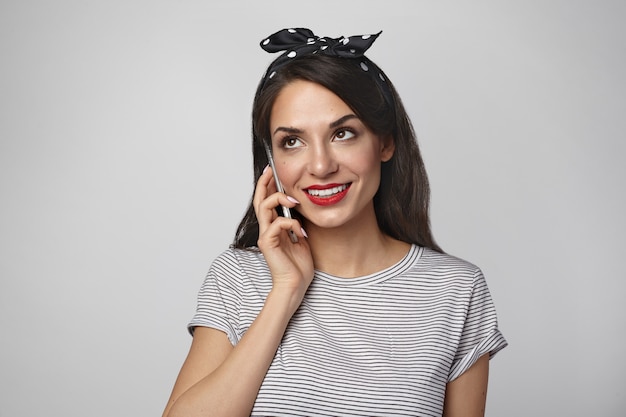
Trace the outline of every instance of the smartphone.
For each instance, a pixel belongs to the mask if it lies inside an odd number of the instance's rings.
[[[278,177],[273,158],[272,152],[270,147],[267,141],[263,141],[269,164],[272,170],[276,186],[278,192],[284,193],[284,189]],[[284,217],[291,219],[292,217],[291,212],[289,208],[281,205],[282,213]],[[289,230],[289,234],[290,238],[293,243],[298,243],[298,238],[292,230]]]

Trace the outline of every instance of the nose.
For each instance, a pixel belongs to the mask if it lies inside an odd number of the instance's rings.
[[[310,147],[309,152],[308,170],[311,175],[322,178],[327,176],[337,171],[338,165],[336,159],[333,154],[329,143],[315,145]]]

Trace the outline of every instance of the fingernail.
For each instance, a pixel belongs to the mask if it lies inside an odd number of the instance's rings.
[[[290,196],[287,196],[287,199],[292,202],[296,204],[300,204],[300,202],[294,198]]]
[[[301,227],[301,231],[304,237],[307,238],[308,238],[308,235],[304,229],[304,228]]]
[[[263,170],[262,174],[263,172],[263,174],[268,170],[269,166],[269,164],[267,164]]]

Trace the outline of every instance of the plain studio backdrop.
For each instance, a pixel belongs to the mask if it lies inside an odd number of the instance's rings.
[[[258,47],[260,39],[284,27],[308,27],[318,34],[334,37],[384,31],[368,53],[396,84],[416,128],[432,184],[432,223],[436,239],[446,251],[477,264],[484,270],[498,311],[501,329],[511,345],[492,360],[487,416],[621,416],[626,409],[624,273],[626,114],[626,4],[622,1],[313,1],[70,1],[1,1],[0,12],[0,416],[155,416],[161,413],[191,341],[185,327],[195,310],[196,294],[213,258],[228,246],[251,195],[250,114],[254,88],[272,58]]]

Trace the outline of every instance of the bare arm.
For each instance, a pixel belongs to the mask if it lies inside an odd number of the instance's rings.
[[[486,398],[488,382],[489,362],[489,354],[485,354],[465,372],[447,385],[444,406],[444,410],[443,417],[483,417],[485,413]]]
[[[259,225],[260,234],[258,244],[267,262],[272,275],[273,286],[259,314],[236,346],[232,347],[224,333],[213,329],[197,328],[189,354],[182,368],[163,416],[168,417],[223,416],[250,416],[259,389],[276,352],[291,317],[300,304],[313,277],[313,263],[308,244],[297,220],[277,216],[275,209],[279,204],[291,207],[298,203],[288,200],[284,194],[276,193],[270,169],[259,178],[253,201]],[[292,243],[287,233],[291,229],[298,237],[298,243]]]
[[[257,318],[236,346],[232,347],[225,334],[213,329],[197,328],[189,355],[181,370],[164,415],[169,417],[218,416],[249,416],[261,384],[270,365],[292,313],[288,309],[288,303],[281,302],[279,295],[270,294],[265,306]]]
[[[179,397],[190,388],[212,372],[220,365],[232,350],[233,348],[225,333],[215,329],[201,327],[197,327],[194,332],[193,341],[186,359],[181,369],[162,417],[167,417],[172,406]]]

